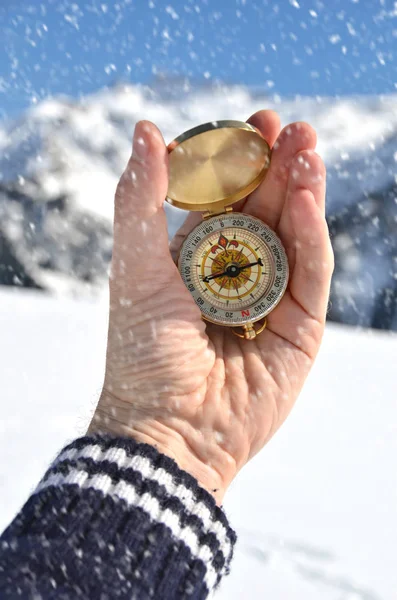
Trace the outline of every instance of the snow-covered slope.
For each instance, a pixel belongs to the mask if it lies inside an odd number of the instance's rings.
[[[114,188],[130,152],[133,129],[137,120],[144,118],[156,121],[168,141],[186,129],[203,122],[221,119],[244,119],[259,108],[274,108],[280,112],[283,124],[296,120],[308,120],[318,131],[318,150],[325,159],[328,169],[328,214],[337,259],[332,295],[331,318],[349,323],[397,329],[397,96],[350,98],[302,98],[293,100],[268,97],[265,92],[237,86],[211,86],[195,89],[185,88],[182,82],[175,82],[174,89],[120,85],[77,101],[66,98],[49,99],[0,129],[0,264],[1,260],[1,234],[12,249],[15,266],[0,271],[0,283],[25,285],[26,274],[40,287],[57,293],[91,291],[104,283],[111,247],[111,227]],[[171,234],[184,216],[178,210],[168,207]]]
[[[270,443],[238,476],[226,498],[226,509],[240,539],[231,575],[216,596],[220,600],[264,600],[395,600],[397,587],[395,560],[397,553],[397,479],[395,465],[397,450],[397,381],[395,375],[397,335],[360,331],[335,325],[328,327],[317,363],[291,417]],[[105,299],[95,303],[55,299],[38,293],[1,291],[0,296],[0,355],[2,390],[0,430],[0,529],[6,525],[31,490],[58,449],[75,435],[82,434],[97,400],[102,382],[106,336],[107,304]]]

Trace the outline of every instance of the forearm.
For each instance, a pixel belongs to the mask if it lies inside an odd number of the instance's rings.
[[[191,476],[177,467],[175,462],[152,447],[126,438],[92,436],[79,439],[64,449],[53,463],[36,490],[0,539],[0,598],[28,598],[40,595],[45,598],[105,597],[122,599],[131,597],[165,599],[189,598],[204,599],[228,570],[236,535],[228,525],[225,515],[212,498]]]

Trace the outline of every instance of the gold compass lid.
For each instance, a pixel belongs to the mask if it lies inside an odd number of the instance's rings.
[[[229,120],[222,120],[198,126],[185,132],[168,145],[169,155],[169,186],[166,200],[171,204],[185,210],[217,212],[245,197],[259,185],[265,176],[270,163],[270,147],[259,131],[251,125],[244,122]]]

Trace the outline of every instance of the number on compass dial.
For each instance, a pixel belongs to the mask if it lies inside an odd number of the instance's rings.
[[[282,298],[288,282],[288,264],[284,248],[275,233],[258,219],[239,213],[221,215],[205,220],[191,232],[184,242],[179,259],[179,269],[185,284],[200,308],[204,318],[215,323],[232,326],[259,320],[268,314]]]

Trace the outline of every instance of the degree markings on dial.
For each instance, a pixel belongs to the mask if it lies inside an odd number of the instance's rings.
[[[252,300],[254,290],[257,298],[261,297],[266,290],[267,280],[259,277],[268,272],[254,267],[251,271],[252,275],[248,277],[242,272],[243,277],[239,279],[239,285],[232,284],[226,291],[225,287],[226,283],[223,279],[218,280],[214,279],[211,284],[203,288],[202,282],[204,275],[210,275],[214,273],[214,261],[218,261],[218,266],[215,270],[222,270],[222,266],[228,263],[227,257],[214,256],[209,256],[208,246],[214,247],[218,241],[220,232],[227,239],[238,239],[238,243],[240,250],[237,255],[239,259],[243,253],[248,262],[254,262],[258,260],[258,256],[256,253],[262,247],[254,245],[258,240],[258,236],[251,231],[243,230],[241,237],[237,236],[235,231],[230,231],[233,227],[216,228],[207,238],[204,231],[199,232],[203,238],[200,243],[198,249],[203,242],[208,242],[205,247],[200,253],[200,257],[201,265],[195,264],[196,268],[193,273],[198,285],[197,289],[208,296],[210,290],[212,298],[217,300],[214,306],[224,307],[227,301],[233,303],[233,309],[238,309],[245,306],[249,295]],[[264,248],[260,258],[264,262],[263,266],[268,265],[268,261],[270,257],[267,245],[263,242]],[[195,270],[201,268],[201,273]],[[218,254],[222,253],[219,249]],[[218,293],[221,292],[222,296]]]
[[[215,217],[200,226],[185,247],[187,251],[182,256],[182,264],[192,264],[191,270],[192,282],[196,288],[192,294],[202,310],[204,317],[225,324],[246,322],[249,317],[265,314],[277,303],[285,289],[285,279],[288,275],[288,263],[281,245],[281,260],[280,256],[280,243],[276,236],[265,224],[262,228],[258,220],[242,214],[222,215],[222,219]],[[224,266],[231,260],[230,253],[237,250],[234,256],[244,256],[244,261],[255,263],[259,255],[264,264],[260,267],[252,266],[248,277],[241,269],[236,287],[228,277],[228,284],[224,283],[223,278],[215,278],[204,284],[202,278],[224,271]],[[212,247],[216,245],[221,234],[226,240],[237,240],[235,248],[225,248],[229,255],[222,260],[211,252]],[[191,283],[187,270],[183,273],[180,267],[184,279],[190,290]],[[233,223],[234,219],[239,221],[238,229]],[[222,250],[218,248],[217,255],[221,254]],[[212,233],[206,234],[210,227]],[[278,268],[281,263],[282,269]]]

